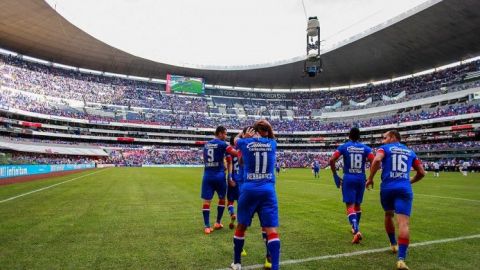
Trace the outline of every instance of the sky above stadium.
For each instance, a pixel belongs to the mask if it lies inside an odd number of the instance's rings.
[[[147,0],[84,0],[80,1],[62,0],[45,0],[63,16],[78,27],[100,40],[115,47],[138,56],[164,63],[188,67],[213,66],[231,66],[263,64],[299,57],[305,54],[305,32],[307,20],[301,0],[244,0],[240,1],[218,0],[181,0],[169,1]],[[421,4],[427,0],[303,0],[307,16],[317,16],[321,24],[322,49],[329,49],[336,43],[369,29]]]

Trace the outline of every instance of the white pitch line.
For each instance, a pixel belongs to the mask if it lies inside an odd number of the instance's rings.
[[[385,248],[381,248],[345,253],[337,254],[306,258],[302,259],[291,260],[281,261],[279,265],[285,265],[298,264],[307,262],[323,260],[332,259],[362,255],[383,252],[390,251],[390,247]],[[449,238],[429,241],[414,243],[408,246],[411,247],[416,247],[444,243],[473,239],[480,238],[480,233],[475,235],[465,236],[453,238]],[[256,265],[252,265],[241,268],[246,270],[250,269],[260,269],[265,266],[262,264],[258,264]],[[219,270],[229,270],[229,268],[216,269]]]
[[[66,183],[82,178],[95,174],[105,171],[106,169],[98,171],[88,174],[84,175],[70,179],[65,181],[48,186],[38,189],[28,192],[15,196],[2,200],[0,202],[1,203],[7,202],[24,196],[38,192],[54,187],[62,184]]]
[[[419,193],[414,192],[414,196],[424,196],[428,197],[445,199],[458,200],[473,202],[480,203],[480,200],[470,199],[456,197],[440,196],[427,194]],[[311,183],[318,185],[334,187],[334,184],[316,183]],[[377,189],[372,189],[370,190],[365,190],[368,191],[374,191],[378,192],[381,190]],[[285,180],[288,181],[293,182],[297,182],[299,181],[291,180]],[[285,181],[284,179],[283,181]]]
[[[464,201],[475,202],[480,203],[480,200],[470,199],[469,199],[454,197],[439,196],[435,195],[425,194],[414,193],[414,196],[417,195],[430,197],[437,198],[447,199],[460,200]]]

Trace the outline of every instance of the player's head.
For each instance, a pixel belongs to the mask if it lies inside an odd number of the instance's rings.
[[[270,124],[267,120],[260,120],[254,123],[254,130],[262,137],[267,137],[271,139],[273,139],[275,138],[272,126]]]
[[[240,133],[240,138],[243,138],[246,133],[248,129],[254,129],[254,127],[252,126],[246,126],[245,128],[244,126],[244,130],[243,128],[241,135]]]
[[[222,126],[218,126],[215,131],[215,135],[218,139],[225,140],[227,136],[227,130],[226,128]]]
[[[382,143],[386,144],[390,143],[399,142],[401,141],[401,137],[399,132],[396,130],[392,130],[388,131],[383,134],[383,138]]]
[[[350,130],[349,135],[349,139],[352,141],[359,141],[360,137],[360,131],[358,127],[352,127]]]

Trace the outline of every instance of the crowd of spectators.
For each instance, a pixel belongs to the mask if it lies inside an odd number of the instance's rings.
[[[240,118],[236,116],[228,116],[216,117],[198,113],[158,113],[142,120],[128,120],[96,115],[89,115],[82,111],[60,104],[54,103],[50,101],[25,95],[20,92],[14,92],[3,89],[0,98],[0,105],[11,107],[28,111],[51,115],[62,116],[73,118],[94,120],[145,123],[184,128],[188,127],[201,128],[213,128],[219,125],[232,129],[239,129],[245,126],[253,124],[257,119],[252,118]],[[331,120],[301,119],[297,118],[289,119],[283,119],[275,118],[269,120],[277,131],[293,132],[298,131],[344,130],[348,129],[354,125],[361,127],[367,127],[416,121],[442,117],[474,113],[480,112],[480,104],[476,103],[460,103],[462,104],[449,105],[430,110],[421,110],[405,113],[374,117],[356,120],[335,121]]]
[[[99,157],[80,156],[64,155],[49,154],[29,153],[21,152],[1,153],[0,151],[0,164],[17,165],[38,165],[47,164],[51,165],[66,164],[79,164],[102,163],[106,163],[107,158]]]
[[[200,97],[173,95],[166,94],[164,84],[148,81],[137,80],[97,74],[92,74],[25,61],[17,57],[0,55],[0,84],[13,88],[47,96],[93,103],[119,105],[129,107],[137,107],[170,110],[175,113],[183,111],[203,113],[208,112],[209,99],[205,97]],[[374,102],[380,102],[389,103],[407,100],[415,94],[434,91],[462,82],[464,77],[468,72],[477,71],[480,65],[480,61],[476,61],[441,70],[428,74],[387,83],[348,89],[308,92],[299,92],[294,98],[282,104],[295,111],[296,116],[310,116],[312,111],[316,109],[322,109],[340,102],[348,107],[349,101],[362,102],[369,98]],[[261,101],[268,111],[260,110],[254,101],[250,100],[245,110],[250,113],[263,115],[278,108],[278,101]],[[396,101],[383,101],[382,96],[394,97],[403,92],[407,93],[406,97]]]
[[[435,151],[450,150],[454,150],[473,149],[480,148],[480,141],[463,141],[461,142],[444,142],[440,143],[424,144],[418,144],[410,146],[411,149],[418,152],[419,150],[420,152],[427,151]]]

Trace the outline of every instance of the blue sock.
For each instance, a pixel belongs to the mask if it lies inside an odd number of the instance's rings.
[[[354,231],[354,233],[357,233],[358,231],[358,227],[357,216],[355,210],[352,208],[348,208],[347,211],[348,215],[348,219]]]
[[[277,233],[273,233],[269,235],[268,236],[268,242],[267,246],[271,257],[272,268],[270,269],[274,270],[278,270],[279,269],[280,251],[280,240]]]
[[[268,257],[269,259],[270,256],[268,248],[268,246],[267,233],[264,231],[262,231],[262,238],[265,244],[266,252],[266,257]]]
[[[407,251],[409,244],[409,239],[401,238],[399,237],[398,241],[399,245],[398,252],[398,259],[401,260],[405,260],[407,255]]]
[[[204,204],[203,207],[202,212],[203,214],[204,224],[206,228],[209,227],[210,227],[209,214],[210,216],[210,206],[208,204]]]
[[[221,221],[225,208],[225,202],[224,200],[220,200],[218,205],[217,208],[217,217],[216,221],[217,223],[221,223]]]
[[[391,244],[392,245],[396,245],[397,243],[394,231],[393,233],[388,233],[388,237]]]
[[[233,202],[230,203],[229,201],[228,207],[228,211],[230,215],[231,216],[235,214],[235,212]]]
[[[361,211],[357,211],[356,213],[357,219],[357,223],[359,227],[362,212]]]
[[[233,241],[234,245],[234,263],[237,264],[237,263],[241,263],[241,255],[244,245],[244,240],[245,232],[243,231],[236,230],[235,233]]]

